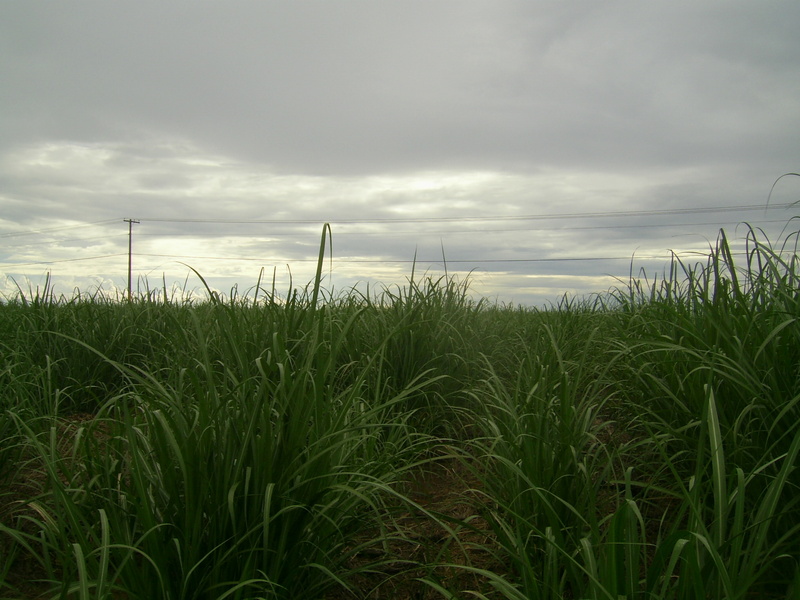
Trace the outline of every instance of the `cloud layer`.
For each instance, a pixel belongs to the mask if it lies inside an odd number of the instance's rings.
[[[539,5],[521,2],[358,2],[274,3],[83,3],[73,6],[14,3],[0,7],[0,77],[5,82],[0,107],[0,272],[34,280],[48,269],[67,286],[99,281],[124,286],[120,265],[127,266],[127,217],[142,221],[135,228],[137,276],[182,278],[189,262],[223,288],[255,282],[259,268],[289,267],[298,282],[312,272],[322,222],[333,222],[335,284],[401,281],[416,253],[422,268],[442,268],[442,247],[452,270],[472,271],[477,291],[502,300],[538,303],[569,293],[600,291],[628,272],[634,253],[656,269],[671,250],[701,252],[720,228],[748,220],[775,235],[792,215],[792,210],[754,211],[747,208],[764,202],[774,180],[800,163],[800,42],[795,30],[800,8],[792,2],[704,4],[680,2]],[[788,178],[779,183],[770,202],[778,208],[798,199],[798,183]],[[682,209],[725,209],[694,214]]]

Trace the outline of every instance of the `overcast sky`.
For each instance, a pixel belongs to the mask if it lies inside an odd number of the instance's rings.
[[[43,284],[48,271],[59,292],[124,289],[127,284],[128,223],[133,218],[133,287],[186,281],[189,264],[222,292],[254,286],[261,269],[281,287],[306,284],[313,276],[323,222],[332,223],[333,261],[327,284],[338,290],[403,284],[416,255],[418,272],[443,275],[443,253],[450,273],[471,275],[473,292],[497,301],[541,305],[568,294],[602,293],[635,268],[659,273],[671,250],[688,259],[708,249],[722,226],[734,237],[748,221],[775,238],[799,208],[800,177],[781,178],[764,210],[771,187],[781,174],[800,171],[800,3],[793,1],[627,2],[429,1],[139,2],[5,2],[0,5],[0,291]]]

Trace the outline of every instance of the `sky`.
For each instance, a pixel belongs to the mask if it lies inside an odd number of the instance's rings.
[[[800,4],[795,1],[657,1],[557,2],[444,0],[206,1],[143,1],[51,3],[35,1],[0,3],[0,291],[5,297],[49,285],[58,293],[121,293],[127,286],[129,241],[133,292],[162,288],[202,293],[198,272],[215,291],[250,295],[260,276],[279,291],[307,285],[314,277],[324,223],[330,223],[332,246],[326,250],[325,287],[332,292],[377,291],[405,285],[411,275],[467,281],[473,296],[504,304],[548,307],[563,297],[586,298],[626,284],[631,273],[660,274],[673,253],[687,263],[703,258],[723,227],[730,238],[741,240],[750,224],[776,244],[800,215],[800,177],[781,175],[800,172]]]

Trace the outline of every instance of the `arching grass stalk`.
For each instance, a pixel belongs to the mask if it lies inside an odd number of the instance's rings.
[[[485,466],[486,472],[476,471],[484,486],[488,509],[486,515],[501,545],[514,565],[522,594],[531,598],[558,598],[570,593],[580,596],[586,587],[586,571],[575,557],[590,531],[597,537],[602,517],[598,513],[599,489],[610,474],[611,465],[603,448],[595,442],[604,424],[596,418],[603,404],[603,367],[596,364],[597,339],[590,331],[584,340],[571,340],[568,348],[560,345],[555,325],[543,325],[544,334],[539,345],[530,346],[520,361],[517,380],[509,385],[488,366],[485,388],[476,399],[476,405],[485,407],[481,418],[485,438],[481,441],[479,462]]]
[[[301,305],[302,296],[293,295],[281,307],[266,307],[268,321],[255,321],[268,330],[254,340],[236,307],[210,292],[210,304],[189,312],[190,327],[175,328],[174,346],[191,349],[188,360],[162,371],[115,362],[80,340],[61,336],[64,341],[85,349],[124,377],[125,392],[108,400],[95,419],[75,426],[65,438],[58,421],[42,433],[20,421],[44,475],[44,495],[21,505],[16,525],[2,528],[15,547],[37,557],[55,593],[85,595],[115,589],[137,598],[317,598],[329,586],[346,584],[349,558],[368,542],[354,536],[378,522],[386,496],[397,496],[390,485],[431,446],[428,436],[416,433],[408,424],[413,415],[407,400],[437,380],[423,371],[399,388],[381,373],[392,332],[356,364],[341,364],[344,343],[363,313],[355,310],[342,322],[332,310]],[[318,299],[319,279],[310,298]]]
[[[83,592],[112,584],[137,597],[160,598],[250,597],[255,592],[273,598],[313,597],[341,577],[354,533],[369,525],[392,481],[401,476],[405,464],[420,453],[426,438],[409,431],[396,407],[428,383],[423,378],[392,397],[365,386],[369,365],[363,366],[352,384],[338,390],[330,385],[336,370],[316,374],[309,366],[335,363],[302,356],[293,369],[285,342],[278,334],[256,363],[257,375],[243,376],[235,354],[222,366],[213,365],[204,349],[207,333],[198,321],[195,332],[185,340],[199,347],[201,359],[193,369],[183,369],[162,382],[152,374],[115,365],[132,380],[132,393],[112,400],[102,412],[109,416],[77,430],[71,447],[63,448],[54,427],[46,440],[27,430],[47,473],[50,492],[38,506],[41,517],[27,520],[47,534],[44,546],[36,533],[15,532],[16,540],[53,558],[63,571],[47,575],[61,580],[62,589]],[[310,354],[327,353],[325,344],[309,350]]]

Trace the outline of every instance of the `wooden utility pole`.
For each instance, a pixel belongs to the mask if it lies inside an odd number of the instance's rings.
[[[128,284],[127,288],[128,292],[128,301],[130,302],[132,299],[132,225],[141,223],[139,220],[127,219],[122,220],[129,224],[129,237],[128,260]]]

